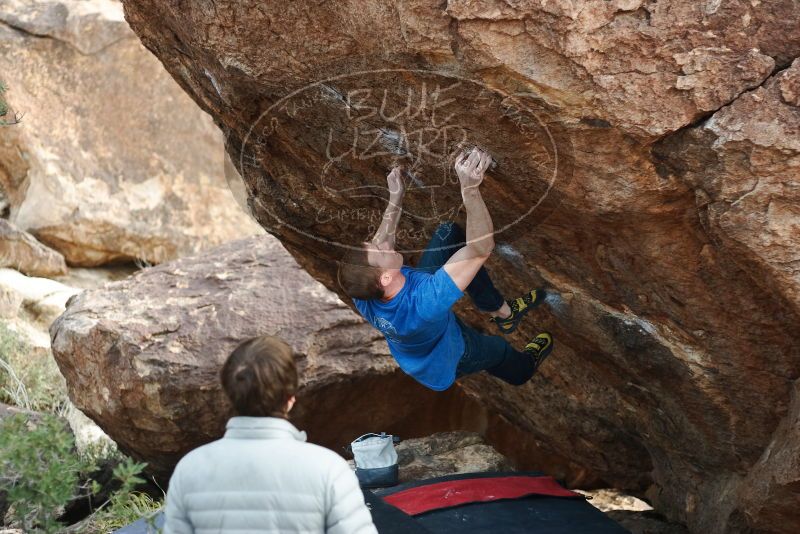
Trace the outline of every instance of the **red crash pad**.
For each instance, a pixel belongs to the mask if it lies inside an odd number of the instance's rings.
[[[508,476],[504,477],[452,480],[408,489],[383,497],[384,501],[410,515],[416,515],[433,510],[478,502],[488,502],[503,499],[513,499],[533,495],[574,498],[583,498],[582,495],[562,488],[552,477],[546,476],[533,477],[529,476]]]

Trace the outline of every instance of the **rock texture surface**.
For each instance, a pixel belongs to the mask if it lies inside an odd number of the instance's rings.
[[[800,55],[797,2],[649,0],[404,1],[195,2],[124,0],[126,16],[134,30],[196,102],[214,117],[227,135],[227,150],[243,175],[253,213],[317,279],[336,291],[333,262],[344,249],[370,235],[385,205],[384,174],[395,160],[412,168],[399,244],[410,253],[422,247],[437,223],[458,213],[461,200],[448,168],[460,145],[473,142],[488,148],[500,163],[482,187],[497,228],[498,249],[489,266],[498,284],[509,296],[542,283],[554,288],[551,309],[535,313],[514,340],[520,344],[542,326],[554,332],[559,349],[527,387],[511,389],[483,376],[464,381],[463,388],[482,406],[531,439],[516,455],[576,477],[594,478],[650,497],[656,509],[696,532],[796,531],[798,486],[793,458],[797,408],[792,394],[800,369],[798,281],[798,67],[791,62]],[[490,444],[509,443],[509,437],[494,424],[485,429]],[[484,325],[465,302],[462,310],[473,324]]]
[[[469,473],[478,473],[494,471],[513,471],[514,467],[511,461],[485,442],[478,432],[449,431],[436,433],[429,436],[405,439],[401,435],[401,441],[395,445],[398,458],[399,483],[422,480],[454,474]],[[355,469],[355,461],[351,458],[348,463]]]
[[[15,270],[6,268],[0,268],[0,292],[3,304],[0,308],[0,315],[9,318],[23,315],[33,324],[37,324],[45,329],[64,311],[66,302],[73,296],[79,294],[81,290],[47,278],[29,277]]]
[[[800,58],[788,68],[767,80],[762,86],[743,95],[698,126],[686,129],[660,142],[655,151],[663,166],[658,169],[665,179],[677,178],[693,187],[701,223],[715,245],[734,257],[752,274],[760,277],[759,284],[796,311],[800,310],[800,154]]]
[[[222,137],[210,118],[200,111],[137,40],[124,20],[121,3],[110,0],[4,0],[0,5],[0,73],[9,90],[5,97],[14,110],[24,114],[23,122],[0,131],[0,188],[9,206],[5,217],[63,254],[71,265],[91,266],[117,261],[141,260],[157,263],[261,231],[234,202],[224,177]]]
[[[37,241],[32,235],[17,228],[5,219],[0,219],[0,267],[10,267],[31,276],[55,276],[66,275],[68,271],[63,255]]]
[[[399,477],[400,483],[462,473],[474,473],[494,471],[511,471],[514,467],[509,460],[485,442],[479,434],[455,431],[439,433],[427,437],[401,441],[396,447],[398,455]]]

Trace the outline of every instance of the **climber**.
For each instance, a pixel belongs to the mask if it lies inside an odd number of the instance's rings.
[[[338,281],[365,319],[383,333],[394,357],[402,370],[430,389],[441,391],[451,386],[456,378],[483,370],[513,385],[522,385],[528,381],[553,349],[553,338],[548,332],[539,333],[522,351],[515,350],[503,337],[482,334],[462,322],[451,310],[452,305],[467,291],[478,310],[487,313],[503,335],[513,332],[525,314],[545,301],[545,291],[537,289],[507,302],[495,287],[483,265],[494,248],[492,221],[478,188],[492,160],[488,153],[475,147],[470,153],[464,152],[456,159],[455,166],[466,211],[466,235],[456,223],[448,222],[439,226],[427,246],[417,268],[405,267],[402,255],[394,250],[396,229],[400,218],[405,190],[401,168],[395,167],[388,176],[389,201],[381,224],[372,240],[351,249],[339,263]]]

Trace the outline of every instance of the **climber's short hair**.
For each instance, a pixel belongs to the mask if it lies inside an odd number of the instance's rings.
[[[381,269],[369,264],[368,257],[368,250],[365,243],[360,246],[349,250],[339,262],[338,267],[338,283],[345,293],[352,298],[363,300],[381,299],[384,295],[384,291],[380,283]]]
[[[245,340],[229,355],[220,372],[222,387],[238,415],[256,417],[276,417],[287,418],[286,407],[289,399],[295,395],[298,387],[298,375],[292,349],[278,337],[264,335]]]

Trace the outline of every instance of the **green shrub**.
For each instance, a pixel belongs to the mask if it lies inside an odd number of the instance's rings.
[[[81,475],[93,471],[95,466],[81,459],[75,452],[74,439],[65,422],[54,415],[44,414],[35,420],[23,414],[17,414],[0,421],[0,489],[6,493],[13,523],[18,525],[26,532],[56,532],[64,526],[56,521],[65,506],[81,489],[80,485]]]
[[[127,458],[115,467],[113,473],[114,478],[121,483],[121,487],[112,494],[109,500],[88,519],[86,527],[83,531],[89,533],[104,533],[111,532],[143,517],[153,515],[161,508],[161,503],[154,500],[147,494],[136,492],[135,488],[146,482],[139,476],[147,464],[137,463]]]
[[[8,112],[8,107],[4,99],[3,94],[7,91],[7,87],[4,83],[0,81],[0,117],[5,117]]]
[[[75,498],[97,493],[102,488],[90,477],[102,459],[79,455],[75,447],[74,437],[63,419],[51,414],[30,417],[23,414],[18,414],[0,421],[0,491],[5,492],[10,506],[7,517],[25,532],[49,533],[70,531],[85,533],[106,533],[145,516],[151,516],[161,507],[161,503],[135,489],[145,482],[140,475],[147,464],[135,462],[116,452],[117,458],[122,458],[113,470],[113,476],[120,486],[93,514],[78,524],[68,527],[56,521],[67,504]]]
[[[0,126],[7,126],[19,123],[22,118],[21,114],[14,113],[9,118],[10,110],[4,96],[7,90],[7,86],[4,82],[0,81]]]
[[[154,521],[155,514],[162,508],[164,502],[155,500],[147,494],[138,492],[132,492],[111,501],[111,505],[89,518],[85,526],[79,530],[88,534],[104,534],[114,531],[142,518],[146,518],[151,526],[152,532],[156,532]]]

